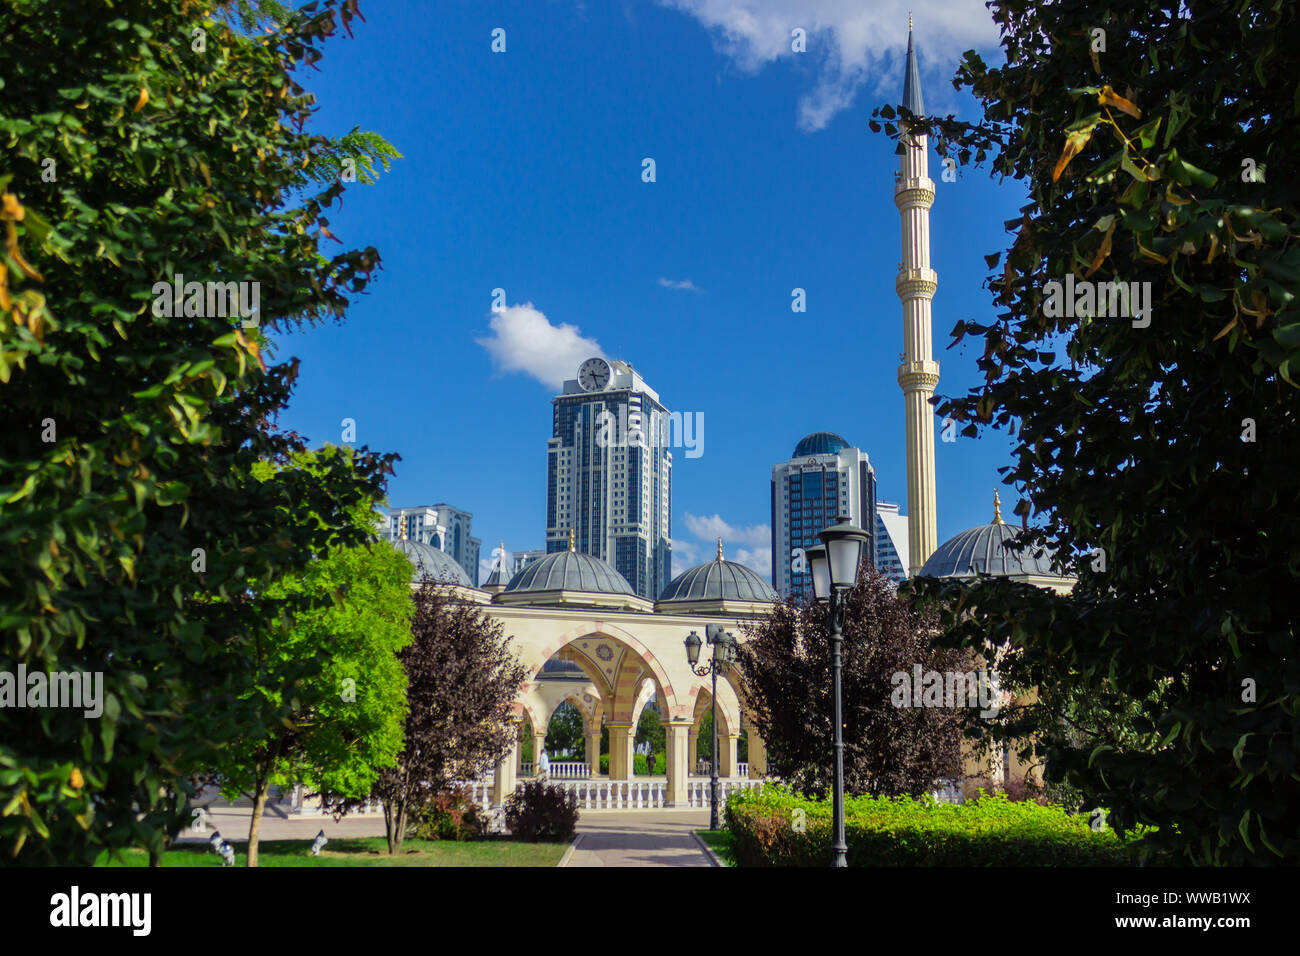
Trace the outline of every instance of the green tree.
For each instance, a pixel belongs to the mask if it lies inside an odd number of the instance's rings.
[[[568,701],[564,701],[557,708],[551,718],[545,739],[545,747],[549,756],[553,757],[561,753],[582,753],[585,741],[585,722],[579,709]]]
[[[396,654],[411,641],[410,562],[384,540],[333,550],[301,572],[283,576],[265,588],[273,598],[306,597],[312,606],[259,636],[250,699],[266,712],[266,733],[245,735],[223,748],[220,762],[214,768],[228,797],[246,794],[252,799],[247,866],[257,866],[260,826],[270,786],[300,784],[342,798],[367,797],[381,769],[392,766],[401,746],[406,704],[406,677]],[[362,500],[349,509],[354,522],[361,531],[374,531],[373,502]],[[350,450],[328,448],[318,454],[298,456],[309,463],[334,453],[350,454]]]
[[[635,739],[637,745],[649,744],[651,751],[661,756],[659,766],[663,766],[662,760],[666,745],[666,732],[658,711],[652,707],[648,706],[643,709],[639,719]]]
[[[301,171],[333,141],[302,131],[315,106],[294,71],[319,61],[324,38],[354,17],[352,5],[327,0],[293,28],[253,37],[233,32],[214,19],[211,3],[128,0],[113,4],[15,0],[0,6],[0,135],[7,147],[0,183],[4,262],[0,272],[0,378],[7,425],[0,433],[0,638],[5,659],[30,671],[102,674],[102,716],[87,719],[73,709],[0,707],[0,845],[21,863],[90,863],[104,847],[144,846],[154,855],[190,818],[187,777],[212,765],[229,742],[265,733],[269,713],[249,699],[259,644],[271,621],[302,608],[299,600],[250,592],[247,581],[271,582],[363,537],[339,503],[380,497],[391,456],[332,456],[311,472],[287,466],[303,443],[272,425],[296,377],[296,362],[270,364],[267,332],[340,317],[379,263],[373,248],[324,255],[329,209],[343,195],[343,183],[304,189]],[[258,282],[258,310],[246,326],[227,301],[165,290],[183,281]],[[279,466],[269,481],[252,475],[260,461]],[[207,31],[203,53],[190,40],[196,27]]]
[[[992,161],[994,173],[1017,180],[1029,192],[1006,251],[988,256],[996,319],[957,322],[952,339],[983,338],[983,384],[938,406],[973,435],[982,427],[1008,428],[1015,436],[1007,482],[1020,490],[1024,546],[1054,548],[1059,568],[1079,577],[1072,594],[1060,596],[998,580],[915,582],[917,596],[944,600],[954,643],[1008,642],[1017,649],[1005,663],[1008,682],[1040,689],[1040,705],[1024,709],[1006,735],[1033,729],[1050,778],[1076,787],[1118,827],[1155,826],[1148,845],[1186,863],[1235,864],[1293,860],[1300,854],[1300,656],[1295,653],[1296,540],[1300,539],[1300,414],[1295,378],[1300,339],[1300,249],[1294,168],[1300,155],[1298,7],[1289,3],[1139,0],[1103,11],[1085,0],[1000,0],[990,5],[1001,30],[1007,65],[991,69],[969,52],[955,79],[979,100],[983,115],[976,125],[947,120],[928,124],[941,153]],[[1083,298],[1084,282],[1117,282],[1138,293],[1140,309],[1114,310]],[[1093,712],[1082,733],[1071,731],[1070,703],[1083,698]],[[1133,729],[1129,736],[1098,731],[1108,713]]]

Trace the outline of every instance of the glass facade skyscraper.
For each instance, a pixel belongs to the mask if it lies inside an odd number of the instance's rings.
[[[803,551],[820,543],[818,534],[842,516],[873,535],[873,548],[869,553],[875,563],[874,543],[876,536],[876,475],[866,454],[850,446],[842,436],[827,432],[816,432],[798,442],[790,459],[772,468],[772,578],[774,587],[781,596],[812,597],[811,576],[803,558]]]
[[[669,415],[656,394],[628,363],[595,358],[583,363],[576,379],[565,381],[562,393],[553,399],[553,435],[548,442],[548,466],[546,551],[568,550],[570,529],[574,530],[574,550],[602,559],[621,572],[638,595],[654,601],[671,580],[671,464]]]

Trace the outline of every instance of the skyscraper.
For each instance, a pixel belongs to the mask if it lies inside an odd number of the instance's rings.
[[[781,596],[811,597],[811,578],[803,558],[803,551],[819,543],[818,534],[844,515],[855,525],[874,534],[876,530],[876,481],[874,469],[865,453],[849,445],[843,437],[830,432],[815,432],[802,439],[796,446],[790,459],[772,467],[772,578],[774,587]]]
[[[877,501],[875,525],[876,529],[875,544],[876,569],[897,583],[907,579],[909,566],[908,557],[909,548],[907,518],[899,513],[898,503]]]
[[[935,198],[935,185],[928,175],[928,136],[904,122],[901,127],[903,149],[893,197],[901,216],[902,257],[901,270],[896,281],[896,291],[902,302],[904,323],[904,358],[897,375],[905,400],[906,454],[909,537],[909,574],[915,574],[937,547],[934,429],[932,408],[929,402],[939,381],[939,364],[932,359],[931,334],[931,301],[937,288],[937,274],[930,266],[929,233],[929,210]],[[925,115],[910,22],[902,105],[917,117]]]
[[[435,547],[447,554],[463,568],[472,582],[477,583],[479,575],[479,556],[481,541],[470,535],[472,514],[443,503],[432,505],[390,509],[384,532],[390,541],[397,541],[403,537]]]
[[[547,553],[568,550],[571,527],[576,551],[602,559],[618,569],[639,596],[655,600],[671,579],[670,521],[672,456],[668,449],[670,416],[654,390],[625,362],[593,358],[584,362],[553,402],[553,436],[548,442],[547,541]]]

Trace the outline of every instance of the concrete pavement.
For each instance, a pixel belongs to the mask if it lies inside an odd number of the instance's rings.
[[[578,831],[582,839],[566,866],[573,867],[626,866],[712,866],[711,862],[695,840],[692,831],[708,827],[709,814],[707,810],[635,810],[631,811],[596,811],[579,815]]]

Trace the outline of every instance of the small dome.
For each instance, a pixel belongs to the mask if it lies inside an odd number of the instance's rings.
[[[773,588],[755,571],[744,565],[718,558],[712,561],[692,567],[672,580],[659,597],[659,602],[718,601],[775,602],[779,599]]]
[[[526,566],[514,576],[506,587],[506,593],[564,590],[568,591],[635,595],[634,591],[626,579],[606,562],[592,556],[571,551],[560,551],[548,555]]]
[[[1034,547],[1026,547],[1022,550],[1014,550],[1006,544],[1018,534],[1018,530],[1000,521],[964,531],[941,545],[930,557],[919,572],[921,576],[944,577],[963,577],[982,573],[996,575],[1016,575],[1025,574],[1060,577],[1051,567],[1051,554],[1045,551],[1036,556]]]
[[[838,434],[827,432],[814,432],[804,437],[795,447],[792,458],[798,458],[826,454],[834,454],[849,446],[848,441]]]
[[[415,568],[415,582],[427,575],[439,583],[458,585],[466,587],[474,587],[464,569],[447,554],[427,544],[412,540],[405,539],[392,542],[393,546],[407,557]]]

